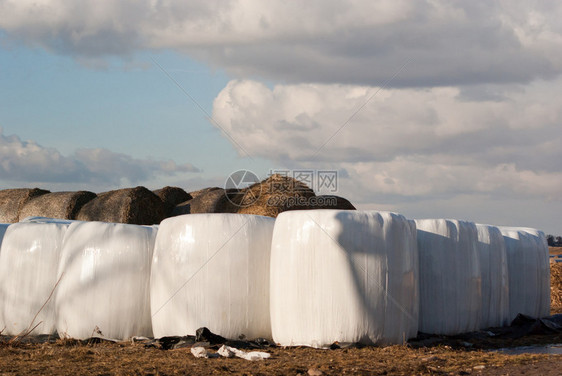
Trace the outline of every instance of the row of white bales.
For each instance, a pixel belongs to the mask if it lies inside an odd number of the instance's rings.
[[[276,218],[237,214],[192,214],[166,219],[157,227],[98,222],[80,222],[33,218],[9,225],[0,225],[0,326],[4,334],[15,335],[35,327],[33,334],[58,334],[75,338],[86,338],[96,335],[119,339],[141,336],[193,335],[198,328],[205,326],[226,338],[269,338],[282,345],[330,346],[334,341],[385,344],[404,342],[418,333],[453,334],[506,325],[520,312],[537,318],[548,315],[550,307],[550,274],[545,234],[534,229],[498,227],[463,221],[439,219],[410,220],[396,213],[370,211],[313,210],[284,212]]]

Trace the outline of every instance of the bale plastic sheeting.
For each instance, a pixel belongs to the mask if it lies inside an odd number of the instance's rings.
[[[482,302],[480,324],[481,328],[497,327],[509,325],[510,321],[509,310],[509,287],[507,257],[504,239],[500,231],[497,227],[489,225],[477,224],[479,256],[482,282],[481,284]]]
[[[61,219],[54,218],[35,216],[30,216],[20,220],[20,222],[25,223],[54,223],[65,224],[70,225],[70,224],[75,222],[79,222],[80,221]]]
[[[57,272],[64,235],[69,224],[53,223],[17,223],[9,226],[4,237],[0,254],[0,330],[5,327],[3,334],[12,335],[17,335],[39,324],[32,334],[54,334],[56,327],[53,293],[57,282]]]
[[[416,219],[419,256],[420,288],[420,321],[419,330],[424,333],[449,335],[480,330],[480,321],[482,297],[481,292],[481,275],[479,257],[477,229],[475,223],[455,220],[439,219]]]
[[[191,214],[166,219],[160,224],[154,254],[151,279],[151,302],[154,337],[194,334],[199,327],[207,327],[213,332],[227,338],[236,339],[243,335],[247,338],[271,338],[269,302],[269,269],[271,240],[275,219],[247,214]]]
[[[75,222],[70,225],[64,240],[58,272],[61,277],[55,300],[58,334],[83,339],[97,335],[117,339],[125,339],[135,336],[152,336],[150,313],[149,284],[151,262],[157,230],[153,227],[99,222]]]
[[[323,209],[306,211],[290,211],[282,213],[277,217],[272,242],[271,273],[271,310],[272,332],[274,341],[284,346],[302,345],[323,348],[335,343],[396,344],[416,336],[418,327],[418,266],[415,223],[398,214],[386,212]]]
[[[7,229],[10,224],[6,224],[0,223],[0,246],[1,248],[2,240]]]
[[[520,313],[537,318],[549,315],[550,311],[550,279],[549,252],[544,233],[535,229],[507,227],[498,227],[504,237],[507,252],[509,283],[509,314],[511,321]]]

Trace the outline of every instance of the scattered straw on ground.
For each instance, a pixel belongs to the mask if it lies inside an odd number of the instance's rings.
[[[77,345],[71,341],[60,340],[53,344],[43,344],[12,346],[0,343],[0,372],[12,374],[107,374],[172,375],[180,374],[201,375],[235,374],[258,375],[303,375],[310,374],[339,375],[343,374],[362,375],[398,374],[405,375],[454,374],[477,374],[500,371],[505,367],[516,367],[520,370],[539,370],[525,374],[548,374],[549,370],[559,370],[562,366],[562,356],[528,355],[512,356],[494,352],[455,350],[445,347],[413,349],[406,346],[368,347],[357,349],[320,350],[309,348],[268,348],[271,358],[263,361],[251,362],[241,359],[195,359],[188,348],[166,351],[128,343],[104,343],[88,345]]]
[[[555,264],[551,264],[551,311],[554,313],[562,313],[562,263]]]

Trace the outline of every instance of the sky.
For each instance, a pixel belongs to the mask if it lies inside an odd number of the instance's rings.
[[[534,227],[555,235],[562,234],[562,35],[562,4],[556,1],[310,1],[260,1],[73,0],[0,0],[0,188],[39,187],[53,191],[74,190],[104,191],[140,185],[155,189],[172,184],[188,191],[210,186],[223,186],[229,174],[244,168],[265,179],[271,172],[315,171],[313,187],[321,193],[333,193],[350,199],[359,209],[396,211],[410,218],[452,218],[499,225]],[[320,189],[317,172],[337,171],[337,189]]]

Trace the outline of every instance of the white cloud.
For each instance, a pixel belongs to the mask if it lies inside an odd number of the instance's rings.
[[[425,89],[381,89],[374,87],[311,84],[293,85],[278,85],[271,89],[258,82],[233,80],[215,99],[212,116],[230,136],[249,154],[289,165],[323,168],[327,166],[345,169],[358,189],[354,194],[356,200],[368,202],[376,195],[391,197],[395,202],[424,197],[450,197],[463,194],[479,194],[495,196],[560,198],[559,193],[562,189],[562,150],[556,146],[562,143],[562,135],[559,130],[562,119],[562,105],[554,94],[562,82],[538,82],[523,88],[505,88],[501,93],[502,100],[467,100],[458,88],[448,87]]]
[[[247,0],[215,1],[126,0],[114,1],[13,0],[0,2],[0,26],[10,38],[57,52],[83,58],[127,54],[146,49],[175,49],[184,51],[241,77],[264,77],[293,82],[313,82],[379,85],[386,80],[409,58],[413,62],[391,84],[398,87],[413,86],[441,86],[480,83],[528,82],[536,78],[553,78],[562,72],[562,4],[555,2],[532,4],[526,1],[454,2],[436,0],[418,1],[381,0],[377,1],[314,1],[300,2]]]
[[[0,176],[3,183],[9,182],[25,184],[31,182],[38,184],[60,183],[69,185],[74,184],[89,184],[93,190],[97,187],[110,187],[139,184],[151,179],[158,177],[174,176],[181,173],[198,172],[197,168],[188,163],[179,165],[172,161],[160,161],[140,159],[103,149],[79,149],[72,155],[67,157],[60,154],[56,149],[41,146],[33,141],[23,141],[16,135],[5,136],[0,127]]]

